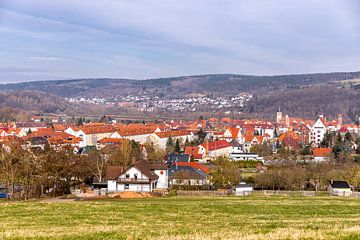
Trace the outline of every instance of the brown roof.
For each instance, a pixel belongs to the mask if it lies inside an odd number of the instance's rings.
[[[149,178],[150,180],[154,180],[158,179],[158,176],[154,173],[151,170],[149,162],[145,160],[140,160],[136,162],[131,166],[136,168]]]
[[[112,180],[118,178],[123,172],[124,168],[121,166],[108,166],[107,165],[106,170],[105,180]]]

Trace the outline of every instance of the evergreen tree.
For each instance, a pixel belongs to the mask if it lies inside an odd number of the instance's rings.
[[[80,117],[77,122],[78,127],[79,126],[83,125],[84,121],[85,120],[81,117]]]
[[[107,119],[108,120],[106,116],[104,114],[99,121],[99,122],[103,123],[107,123]]]
[[[352,142],[353,139],[351,134],[348,132],[346,132],[345,136],[345,140],[351,142]]]
[[[177,138],[175,145],[175,151],[176,153],[180,153],[181,151],[181,149],[180,144],[178,139]]]
[[[173,141],[171,137],[169,137],[166,144],[166,151],[169,152],[173,152],[174,150],[174,145]]]
[[[185,146],[189,146],[190,144],[189,139],[188,141],[188,137],[186,137],[185,144]]]

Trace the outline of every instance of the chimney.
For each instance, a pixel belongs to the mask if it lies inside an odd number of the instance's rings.
[[[132,157],[132,163],[133,165],[136,161],[136,158],[134,157]]]

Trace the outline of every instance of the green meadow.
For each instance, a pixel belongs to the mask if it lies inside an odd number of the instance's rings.
[[[12,203],[0,202],[0,239],[146,239],[350,239],[360,239],[360,199],[329,197],[307,197],[253,196],[251,197],[172,197],[158,198],[103,200],[89,201],[55,200],[19,202]]]

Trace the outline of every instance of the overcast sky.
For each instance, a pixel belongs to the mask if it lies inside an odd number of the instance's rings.
[[[141,79],[194,74],[225,73],[254,74],[258,75],[317,72],[354,71],[360,70],[360,0],[333,0],[262,0],[119,0],[0,0],[0,83],[36,80],[100,77],[136,78]]]

